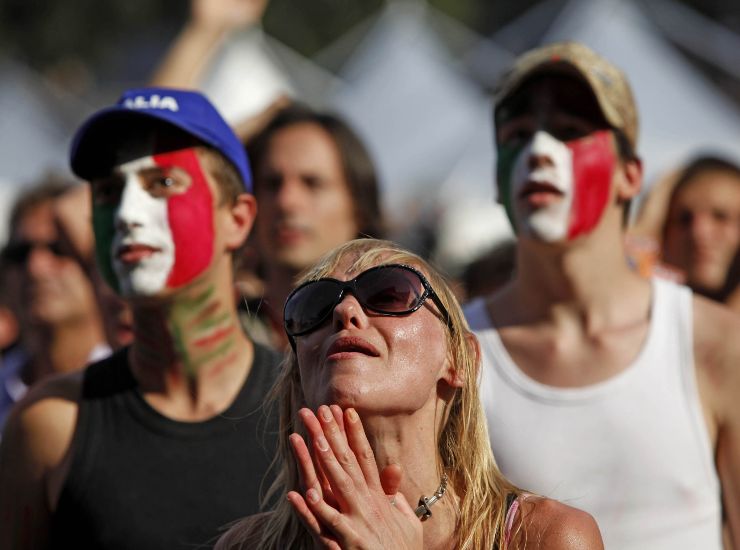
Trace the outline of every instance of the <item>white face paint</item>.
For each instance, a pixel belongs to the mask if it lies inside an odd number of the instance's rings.
[[[117,166],[126,181],[114,219],[115,233],[111,252],[113,270],[117,276],[122,296],[153,296],[164,288],[174,263],[175,249],[169,222],[167,199],[154,197],[143,187],[139,171],[157,166],[153,158],[148,156]]]
[[[546,242],[552,242],[566,238],[568,231],[570,215],[574,192],[572,152],[567,145],[543,131],[538,131],[516,159],[512,172],[512,205],[518,233],[530,236]],[[541,184],[552,188],[552,193],[546,193],[545,202],[534,206],[519,196],[529,188],[533,184]]]

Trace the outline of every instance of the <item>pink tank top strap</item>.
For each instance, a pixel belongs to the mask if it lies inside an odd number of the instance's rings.
[[[522,502],[526,500],[532,493],[522,493],[512,502],[507,511],[505,519],[505,533],[504,531],[505,546],[508,547],[512,536],[513,525],[520,508]]]

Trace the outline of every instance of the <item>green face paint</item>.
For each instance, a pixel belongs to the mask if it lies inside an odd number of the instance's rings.
[[[237,337],[228,312],[224,310],[216,295],[214,287],[210,286],[192,296],[173,302],[169,323],[170,331],[173,337],[173,343],[182,361],[186,376],[193,377],[207,363],[227,357],[236,347]]]
[[[499,197],[499,202],[503,204],[512,227],[516,230],[512,199],[512,184],[511,179],[514,163],[523,149],[522,145],[515,146],[507,144],[499,144],[497,147],[497,186]]]
[[[96,260],[101,274],[106,281],[117,294],[120,290],[118,280],[113,269],[112,263],[111,252],[115,232],[114,225],[114,219],[117,206],[113,204],[94,204],[92,210],[92,218],[95,241]]]

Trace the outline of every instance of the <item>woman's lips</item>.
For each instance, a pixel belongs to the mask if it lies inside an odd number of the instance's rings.
[[[349,336],[339,338],[333,342],[327,351],[327,359],[337,359],[345,355],[360,354],[375,357],[380,355],[379,351],[371,344],[362,338]]]
[[[160,251],[161,249],[147,245],[141,244],[128,244],[120,247],[116,256],[119,261],[125,264],[135,264],[147,258]]]

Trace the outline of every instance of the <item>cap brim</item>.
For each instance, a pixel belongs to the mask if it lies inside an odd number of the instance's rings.
[[[497,106],[504,102],[510,97],[520,90],[522,86],[537,76],[548,75],[560,75],[573,77],[581,80],[590,88],[591,84],[587,77],[579,67],[568,60],[546,60],[539,64],[533,66],[529,69],[518,74],[506,83],[507,84],[495,93],[495,101]]]
[[[534,78],[542,76],[553,75],[569,77],[581,82],[588,91],[597,106],[603,118],[609,125],[613,126],[607,111],[588,74],[577,64],[567,59],[558,59],[556,60],[547,60],[535,65],[515,77],[496,93],[494,117],[497,122],[500,108],[504,104]]]
[[[181,127],[175,116],[168,116],[169,111],[138,111],[119,106],[115,106],[101,110],[85,122],[74,136],[70,152],[70,165],[74,174],[83,179],[89,180],[108,175],[117,161],[116,154],[121,144],[134,135],[141,135],[143,129],[159,124],[165,124],[192,136],[190,131]]]

